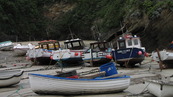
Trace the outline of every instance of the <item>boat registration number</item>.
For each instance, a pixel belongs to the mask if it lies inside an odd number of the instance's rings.
[[[125,49],[127,50],[120,50],[116,52],[118,53],[124,54],[130,52],[130,49]]]

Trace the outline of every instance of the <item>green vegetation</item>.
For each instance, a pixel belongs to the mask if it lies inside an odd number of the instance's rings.
[[[61,32],[68,33],[70,32],[69,28],[70,28],[72,32],[85,39],[92,39],[91,28],[91,27],[96,25],[99,30],[100,33],[107,33],[109,30],[120,26],[120,23],[123,19],[123,7],[125,2],[121,0],[91,0],[93,1],[85,0],[79,0],[75,3],[77,3],[77,5],[75,9],[74,9],[70,12],[66,13],[66,15],[62,18],[57,20],[56,25],[56,33],[54,32],[52,32],[59,35],[56,36],[60,35]],[[57,32],[57,31],[61,31],[58,34]],[[67,33],[63,36],[66,37]],[[62,26],[63,24],[63,28],[61,28]]]
[[[96,26],[99,33],[108,33],[111,29],[120,28],[120,22],[122,22],[125,16],[129,15],[135,11],[139,10],[146,13],[151,17],[155,11],[159,8],[165,7],[165,6],[169,7],[173,7],[173,0],[0,0],[0,35],[1,33],[0,39],[1,41],[6,40],[11,40],[15,41],[17,38],[19,42],[20,41],[32,40],[53,39],[66,39],[70,32],[72,32],[80,37],[84,39],[92,39],[91,27]],[[45,12],[51,7],[44,7],[47,6],[51,6],[56,3],[59,3],[75,5],[76,7],[66,13],[62,14],[59,18],[52,20],[46,17],[45,16]]]
[[[0,30],[1,38],[0,36],[1,41],[4,40],[13,39],[24,40],[29,40],[30,38],[39,39],[43,37],[44,36],[40,34],[40,32],[44,32],[44,27],[46,26],[45,19],[43,16],[42,12],[44,11],[42,7],[48,0],[0,0]]]

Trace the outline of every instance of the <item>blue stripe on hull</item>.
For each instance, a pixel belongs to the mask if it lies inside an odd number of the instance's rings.
[[[76,80],[87,81],[85,80],[89,81],[100,80],[108,80],[117,79],[126,78],[130,78],[130,76],[125,75],[121,77],[109,78],[102,79],[102,77],[101,77],[94,79],[76,79],[72,78],[60,77],[55,76],[51,75],[47,75],[39,74],[30,73],[29,75],[32,75],[40,77],[49,78],[56,79],[69,80]]]

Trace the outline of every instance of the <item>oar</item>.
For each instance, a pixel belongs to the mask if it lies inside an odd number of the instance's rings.
[[[79,72],[78,75],[85,75],[89,73],[92,73],[99,72],[99,68],[95,68],[87,71]]]

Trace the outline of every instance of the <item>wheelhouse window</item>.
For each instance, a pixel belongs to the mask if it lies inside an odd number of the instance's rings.
[[[120,40],[122,41],[118,41],[119,48],[121,49],[122,48],[126,48],[125,40]]]
[[[72,43],[74,47],[79,46],[80,46],[80,43],[78,42],[74,42]]]
[[[49,49],[54,49],[54,44],[48,44]]]
[[[72,43],[66,43],[66,48],[68,49],[72,47],[71,44]]]
[[[56,50],[58,47],[59,49],[59,44],[57,43],[55,43]]]
[[[43,49],[48,49],[47,46],[48,45],[43,45]]]
[[[105,44],[99,44],[100,49],[101,48],[105,48],[104,45]]]
[[[120,48],[125,46],[125,43],[124,42],[120,42]]]
[[[134,45],[138,45],[139,44],[138,39],[134,39],[134,41],[133,39]]]
[[[98,48],[98,47],[97,43],[96,45],[93,45],[92,49],[94,49]]]
[[[127,41],[128,46],[132,46],[132,40],[130,39],[128,40]]]

